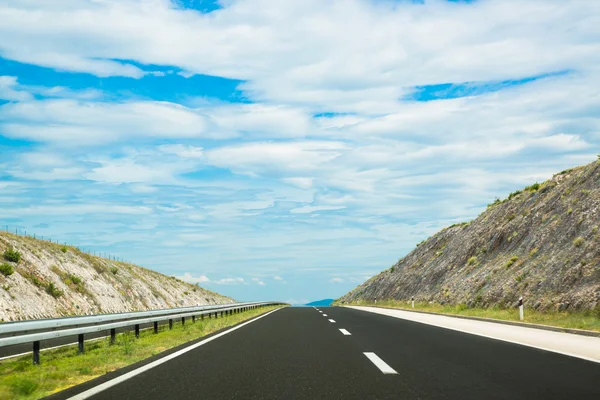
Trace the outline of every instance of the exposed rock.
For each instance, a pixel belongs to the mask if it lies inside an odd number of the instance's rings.
[[[597,308],[600,303],[600,161],[562,172],[543,184],[536,184],[513,194],[504,201],[497,200],[472,222],[454,225],[441,231],[421,244],[391,268],[382,272],[339,299],[340,302],[380,299],[409,300],[413,295],[417,301],[482,306],[511,307],[520,296],[524,296],[525,304],[539,309],[586,310]]]
[[[0,232],[0,264],[7,264],[13,267],[14,272],[6,276],[0,272],[0,321],[9,321],[77,315],[124,312],[208,304],[221,304],[233,302],[233,300],[199,287],[132,264],[114,261],[88,255],[74,248],[21,236]],[[10,262],[1,258],[4,251],[11,247],[22,254],[20,262]]]

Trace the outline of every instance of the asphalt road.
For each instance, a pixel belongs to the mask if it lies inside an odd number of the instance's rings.
[[[286,308],[221,337],[95,395],[92,399],[195,399],[487,399],[600,399],[600,364],[567,356],[451,330],[351,309],[322,307],[320,312],[313,308]],[[78,391],[70,390],[69,396]]]

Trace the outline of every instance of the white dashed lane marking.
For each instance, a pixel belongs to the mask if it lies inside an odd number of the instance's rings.
[[[343,335],[347,335],[347,336],[351,335],[351,333],[345,329],[339,329],[340,331]]]
[[[397,374],[397,372],[386,363],[374,353],[370,352],[364,352],[363,354],[378,368],[385,374]]]
[[[333,323],[337,322],[335,320],[331,319],[329,319],[329,322]]]

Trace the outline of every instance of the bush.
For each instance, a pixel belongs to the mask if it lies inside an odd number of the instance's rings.
[[[114,267],[111,267],[110,270],[113,275],[116,275],[118,272],[118,268]]]
[[[475,256],[473,256],[469,258],[467,262],[468,265],[473,265],[477,263],[477,257]]]
[[[505,264],[505,268],[507,269],[509,268],[517,262],[519,258],[518,256],[514,256],[509,259],[509,261]]]
[[[510,200],[515,197],[519,195],[520,193],[521,195],[521,191],[519,190],[516,191],[511,193],[510,194],[508,198]]]
[[[61,249],[61,250],[63,253],[67,253],[68,250],[66,246],[63,246]]]
[[[83,282],[82,278],[79,277],[75,275],[70,274],[69,277],[69,278],[73,284],[78,285],[82,283]]]
[[[539,251],[538,248],[535,248],[531,250],[529,254],[530,257],[534,257],[538,252]]]
[[[17,263],[20,262],[22,256],[20,252],[19,251],[12,248],[9,248],[5,250],[3,254],[3,258],[8,261]]]
[[[64,292],[55,286],[54,283],[51,282],[46,285],[46,292],[52,296],[52,297],[57,298],[61,297],[64,293]]]
[[[574,239],[573,244],[574,246],[579,248],[580,247],[584,244],[585,241],[584,238],[580,237],[576,237],[578,238]]]
[[[5,263],[4,263],[0,265],[0,273],[6,276],[12,275],[14,273],[14,269],[12,265]]]

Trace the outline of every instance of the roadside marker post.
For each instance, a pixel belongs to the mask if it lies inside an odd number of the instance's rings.
[[[412,303],[412,307],[414,310],[414,297],[411,298]]]
[[[524,320],[524,308],[523,303],[523,299],[522,295],[519,299],[519,312],[520,320]]]

